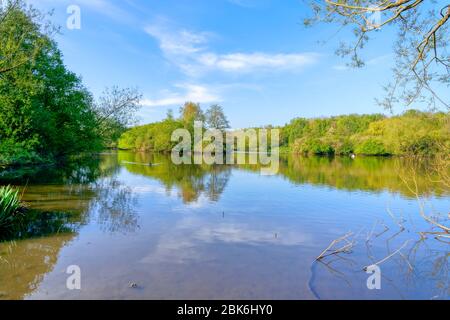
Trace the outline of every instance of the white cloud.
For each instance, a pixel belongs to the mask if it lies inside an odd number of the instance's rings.
[[[218,102],[222,100],[212,89],[202,85],[192,84],[182,84],[175,86],[185,92],[181,94],[177,92],[169,92],[164,95],[164,97],[156,99],[144,99],[141,103],[142,106],[152,107],[182,105],[187,101],[191,101],[197,103],[209,103]]]
[[[246,53],[237,53],[221,55],[216,55],[211,53],[207,53],[200,56],[198,60],[202,65],[212,68],[228,72],[232,72],[236,71],[243,72],[250,72],[258,69],[261,70],[289,70],[298,69],[308,65],[312,64],[316,61],[317,56],[313,54],[278,54],[256,53],[244,54]]]
[[[204,49],[199,46],[207,42],[208,33],[194,33],[186,30],[182,30],[175,33],[170,31],[166,28],[160,25],[153,25],[145,28],[145,31],[150,35],[159,41],[160,47],[163,52],[168,55],[187,55],[202,51]]]
[[[318,54],[308,53],[272,53],[256,52],[246,53],[240,52],[221,54],[211,51],[207,45],[209,39],[213,36],[211,33],[203,32],[195,33],[191,31],[183,30],[172,30],[165,21],[147,27],[145,30],[148,34],[157,40],[160,48],[167,60],[178,67],[185,73],[191,76],[197,76],[209,71],[220,71],[230,73],[242,73],[262,71],[298,71],[309,65],[314,64],[318,58]]]

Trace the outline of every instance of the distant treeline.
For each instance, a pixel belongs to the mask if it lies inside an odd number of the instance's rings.
[[[450,120],[449,113],[422,112],[414,110],[410,110],[398,116],[388,117],[381,115],[349,115],[327,118],[307,119],[301,118],[295,119],[281,129],[282,135],[280,143],[283,149],[296,153],[303,154],[329,155],[333,154],[342,155],[356,154],[365,155],[403,155],[407,154],[426,155],[431,155],[449,148],[450,138]]]
[[[277,127],[280,131],[280,148],[282,152],[316,155],[348,155],[352,154],[381,156],[413,154],[418,155],[433,155],[450,147],[450,118],[449,113],[422,112],[414,110],[410,110],[398,116],[388,117],[380,114],[370,115],[347,115],[325,118],[316,118],[312,119],[300,118],[295,119],[283,127]],[[133,128],[123,134],[118,143],[119,148],[143,151],[170,152],[176,143],[170,141],[172,132],[179,128],[191,128],[192,124],[188,121],[196,117],[187,118],[182,116],[178,119],[169,117],[163,121]],[[271,129],[271,125],[264,128]]]

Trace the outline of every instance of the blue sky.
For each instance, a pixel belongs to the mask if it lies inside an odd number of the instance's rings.
[[[282,125],[297,117],[314,117],[353,113],[370,113],[385,112],[373,99],[383,93],[381,86],[391,78],[393,34],[389,31],[378,35],[363,53],[368,63],[364,69],[356,70],[345,68],[346,61],[333,54],[341,40],[351,39],[350,29],[337,32],[336,26],[322,25],[307,29],[302,26],[302,20],[310,14],[307,5],[301,0],[65,0],[29,0],[43,10],[55,9],[51,20],[63,28],[57,40],[70,69],[81,76],[86,86],[98,97],[106,86],[138,87],[144,96],[142,109],[139,114],[142,124],[164,119],[168,108],[177,111],[186,99],[201,103],[203,109],[216,102],[222,105],[233,127],[238,128],[269,124]],[[81,30],[66,29],[67,7],[74,4],[81,8]]]

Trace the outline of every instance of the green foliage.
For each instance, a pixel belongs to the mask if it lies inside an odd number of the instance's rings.
[[[36,10],[25,5],[23,1],[19,1],[15,6],[9,6],[7,10],[0,10],[0,165],[21,165],[39,163],[46,161],[54,161],[59,158],[86,152],[95,152],[112,145],[132,122],[133,114],[138,108],[140,95],[136,90],[114,88],[105,91],[105,95],[96,104],[90,92],[83,85],[80,77],[68,70],[64,64],[62,55],[56,44],[50,37],[48,30],[52,28],[43,22],[45,17]]]
[[[368,155],[380,155],[380,156],[384,155],[388,155],[389,153],[386,149],[382,141],[377,140],[371,138],[361,143],[355,150],[357,154]]]
[[[62,61],[62,56],[55,43],[49,41],[36,58],[35,63],[12,70],[0,78],[0,139],[3,149],[12,145],[16,147],[22,145],[24,148],[23,152],[30,154],[34,153],[43,155],[50,158],[91,150],[100,150],[101,142],[98,135],[96,114],[92,108],[92,97],[82,84],[80,79],[74,74],[66,69]]]
[[[120,138],[118,142],[118,148],[125,150],[147,151],[160,152],[171,152],[178,142],[171,142],[172,133],[177,129],[187,129],[193,137],[194,131],[194,121],[203,121],[206,119],[210,128],[224,130],[230,126],[221,106],[214,105],[209,108],[205,116],[199,104],[187,102],[180,108],[180,115],[179,119],[175,119],[172,111],[169,111],[165,120],[161,122],[153,123],[147,125],[135,127],[125,132]]]
[[[378,114],[372,115],[352,115],[315,119],[307,119],[301,118],[295,119],[280,129],[280,150],[284,152],[291,152],[299,154],[324,155],[348,155],[355,154],[376,156],[397,155],[433,155],[439,152],[443,146],[450,144],[450,118],[448,113],[435,113],[410,110],[399,116],[387,117]],[[175,129],[182,128],[192,129],[192,123],[186,125],[185,110],[192,107],[192,112],[198,115],[197,105],[192,105],[188,103],[182,111],[180,120],[175,120],[171,117],[162,122],[134,128],[122,135],[119,141],[119,148],[124,149],[160,151],[169,152],[175,144],[170,141],[171,134]],[[193,121],[193,117],[186,117]],[[248,151],[248,141],[246,141]],[[257,133],[259,129],[255,129]]]
[[[2,186],[0,189],[0,233],[8,229],[12,225],[17,222],[21,207],[19,193],[19,191],[14,189],[9,186]]]
[[[450,142],[449,132],[450,132],[449,113],[440,113],[422,112],[415,110],[409,110],[402,115],[388,118],[381,115],[355,115],[341,116],[322,119],[294,119],[282,129],[281,145],[284,150],[289,150],[295,153],[324,155],[329,154],[348,155],[353,153],[367,155],[399,155],[403,154],[424,155],[432,155],[440,151],[440,146]]]
[[[38,151],[58,157],[65,155],[94,150],[101,150],[101,141],[97,131],[97,118],[93,106],[92,96],[83,86],[79,77],[67,70],[63,63],[61,54],[54,43],[51,43],[39,57],[33,71],[40,84],[38,89],[32,99],[33,107],[32,130],[40,140]]]
[[[101,149],[101,143],[97,129],[97,117],[93,107],[92,97],[82,84],[80,78],[72,72],[68,71],[63,62],[61,53],[54,42],[45,34],[40,31],[43,27],[34,10],[30,9],[25,9],[20,6],[11,10],[9,14],[5,16],[2,26],[7,25],[14,26],[5,34],[0,32],[0,43],[6,42],[8,37],[20,37],[22,28],[27,28],[26,41],[21,42],[21,46],[28,46],[39,47],[31,59],[22,59],[16,63],[10,62],[16,67],[0,75],[0,148],[2,152],[0,159],[3,163],[22,164],[40,162],[43,158],[50,159],[74,153]]]
[[[177,142],[171,142],[172,133],[177,129],[184,127],[184,122],[171,119],[167,119],[161,122],[136,127],[124,133],[119,140],[118,145],[119,149],[127,149],[141,151],[170,152]]]
[[[42,163],[46,160],[35,151],[34,150],[32,141],[20,142],[16,142],[10,139],[7,139],[0,142],[0,166],[20,165],[24,165],[36,163]]]
[[[48,39],[42,36],[42,33],[51,33],[51,25],[44,22],[44,16],[37,10],[27,6],[23,0],[15,0],[13,1],[0,1],[0,75],[20,67],[34,60],[42,48],[46,44]],[[39,25],[36,21],[40,21]]]
[[[402,141],[401,146],[401,150],[406,154],[415,155],[419,154],[420,155],[426,155],[428,156],[433,155],[439,152],[439,147],[437,139],[435,139],[429,136],[423,136],[415,138],[408,141]]]

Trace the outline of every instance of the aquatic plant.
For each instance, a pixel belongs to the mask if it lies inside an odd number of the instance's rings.
[[[0,231],[8,228],[16,223],[21,213],[22,208],[20,198],[19,191],[9,186],[2,186],[0,189]]]

